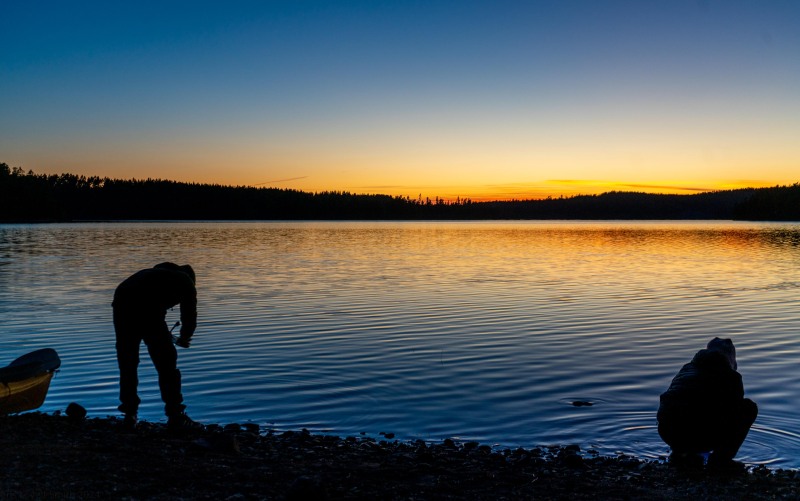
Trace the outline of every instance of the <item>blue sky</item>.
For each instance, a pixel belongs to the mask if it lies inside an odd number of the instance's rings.
[[[622,188],[677,191],[800,182],[800,1],[569,1],[540,2],[476,1],[317,2],[16,2],[0,7],[0,161],[39,172],[68,172],[115,177],[153,177],[227,184],[252,184],[301,189],[480,198],[531,197]]]

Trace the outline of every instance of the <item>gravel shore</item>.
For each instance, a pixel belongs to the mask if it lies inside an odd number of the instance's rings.
[[[371,500],[482,499],[666,499],[797,499],[800,495],[800,477],[794,470],[771,470],[760,466],[719,472],[679,468],[662,461],[645,461],[626,456],[606,457],[572,446],[497,450],[473,442],[463,443],[447,440],[437,443],[395,441],[390,433],[377,438],[313,435],[304,430],[275,433],[252,424],[209,425],[203,430],[177,435],[168,433],[164,424],[140,422],[134,430],[125,430],[116,418],[79,419],[36,412],[0,418],[0,500],[100,499],[164,500],[357,499]]]

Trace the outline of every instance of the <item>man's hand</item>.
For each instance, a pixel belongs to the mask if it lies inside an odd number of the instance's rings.
[[[175,343],[178,346],[184,348],[189,348],[191,343],[191,339],[186,337],[180,336]]]

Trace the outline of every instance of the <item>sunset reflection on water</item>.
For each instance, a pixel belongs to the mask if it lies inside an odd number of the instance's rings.
[[[90,415],[115,415],[118,391],[110,303],[115,286],[134,271],[166,260],[192,264],[198,275],[200,322],[192,348],[179,352],[188,412],[203,422],[255,422],[280,429],[302,428],[339,435],[392,432],[400,439],[454,437],[508,446],[574,442],[607,454],[619,452],[654,458],[669,452],[654,430],[658,397],[678,369],[714,335],[734,339],[747,394],[762,410],[739,455],[743,461],[800,468],[800,422],[793,404],[800,399],[800,315],[796,306],[800,287],[800,225],[721,222],[494,222],[387,222],[105,223],[49,225],[0,225],[0,351],[7,361],[39,347],[55,347],[64,362],[42,410],[50,412],[76,400],[88,408]],[[143,419],[162,420],[156,376],[145,355],[140,370]],[[573,401],[590,401],[593,406],[575,407]]]

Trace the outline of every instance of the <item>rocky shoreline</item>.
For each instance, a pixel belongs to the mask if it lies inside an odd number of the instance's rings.
[[[607,457],[572,446],[495,450],[483,444],[445,440],[440,443],[398,442],[388,433],[379,440],[369,437],[339,437],[310,434],[306,431],[275,433],[252,424],[209,425],[203,430],[177,435],[168,433],[164,424],[140,422],[134,430],[126,430],[116,418],[90,418],[36,412],[0,418],[0,500],[66,499],[265,500],[386,499],[408,500],[433,499],[665,499],[797,499],[800,495],[800,474],[792,470],[771,470],[762,466],[721,471],[679,468],[662,461],[646,461],[627,456]]]

